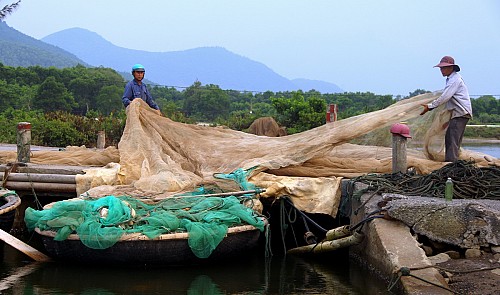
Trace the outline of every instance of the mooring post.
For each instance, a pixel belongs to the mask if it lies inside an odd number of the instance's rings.
[[[390,130],[392,134],[392,173],[400,172],[405,173],[407,172],[407,138],[411,138],[410,133],[409,127],[406,125],[401,123],[397,123],[392,126]]]
[[[23,163],[27,163],[30,161],[30,157],[31,129],[31,124],[28,122],[20,122],[17,126],[17,161]]]
[[[338,109],[337,104],[329,104],[327,109],[326,118],[326,123],[329,123],[337,121]]]
[[[97,149],[104,149],[105,147],[105,131],[98,131],[97,144]]]

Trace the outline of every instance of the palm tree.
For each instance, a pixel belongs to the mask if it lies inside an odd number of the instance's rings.
[[[4,19],[7,15],[12,13],[16,7],[20,4],[21,0],[19,0],[13,4],[7,5],[0,10],[0,20]]]

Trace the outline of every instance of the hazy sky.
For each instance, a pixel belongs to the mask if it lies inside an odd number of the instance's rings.
[[[433,68],[443,55],[452,55],[461,67],[463,76],[472,95],[500,95],[500,0],[422,0],[416,1],[394,0],[301,0],[155,0],[145,1],[109,0],[22,0],[19,8],[5,19],[8,25],[21,32],[38,39],[67,28],[79,27],[95,32],[114,44],[126,48],[160,52],[175,51],[207,46],[219,46],[266,65],[277,73],[289,79],[304,78],[333,82],[346,91],[368,91],[380,94],[406,95],[416,89],[437,90],[444,88],[444,79],[437,68]],[[0,0],[1,7],[16,0]]]

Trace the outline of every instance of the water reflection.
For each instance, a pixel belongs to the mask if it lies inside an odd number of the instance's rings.
[[[384,283],[372,279],[364,272],[346,261],[345,257],[302,258],[293,256],[275,257],[266,260],[261,253],[254,253],[243,259],[224,264],[158,268],[139,268],[113,267],[105,265],[82,266],[57,263],[38,264],[24,261],[10,249],[5,255],[1,270],[0,294],[7,294],[193,294],[288,294],[292,295],[323,294],[386,294]]]

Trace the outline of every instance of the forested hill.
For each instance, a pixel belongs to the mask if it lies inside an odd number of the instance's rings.
[[[291,91],[300,89],[306,91],[313,89],[325,93],[343,92],[340,88],[334,84],[326,82],[300,79],[296,80],[290,80],[278,74],[264,64],[236,54],[220,47],[208,47],[196,48],[182,51],[164,52],[153,52],[134,50],[116,46],[95,33],[81,28],[72,28],[55,33],[45,37],[42,41],[55,45],[72,53],[94,66],[102,66],[112,68],[121,72],[129,72],[132,64],[141,63],[146,67],[146,78],[162,85],[173,86],[191,86],[195,81],[199,81],[203,84],[215,84],[224,89],[259,91]],[[131,36],[131,43],[137,42],[135,38]]]
[[[25,67],[38,65],[44,67],[54,66],[55,67],[60,68],[76,66],[77,64],[88,65],[74,55],[58,47],[46,43],[26,35],[10,27],[4,22],[0,20],[0,63],[10,66],[20,66]]]

